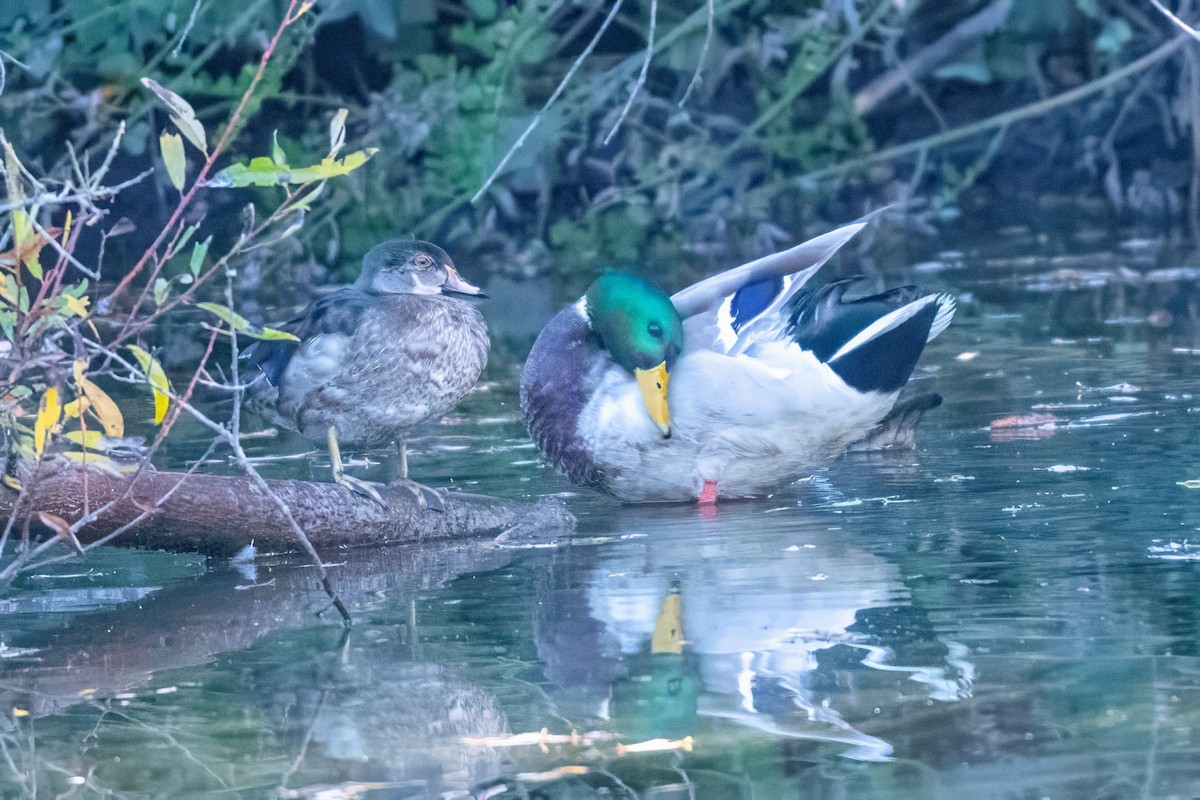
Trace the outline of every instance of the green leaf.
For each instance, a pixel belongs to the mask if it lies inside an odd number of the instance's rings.
[[[207,155],[206,136],[204,128],[197,118],[193,109],[188,102],[177,94],[159,84],[151,78],[143,77],[141,81],[143,85],[150,89],[167,107],[171,113],[171,120],[188,140],[202,152]]]
[[[272,160],[275,165],[286,169],[287,165],[286,155],[278,142],[278,130],[274,130],[272,137]]]
[[[290,333],[276,329],[256,326],[240,315],[225,306],[213,303],[203,302],[195,305],[213,314],[231,326],[239,333],[247,335],[253,338],[265,340],[282,340],[299,341],[298,337]]]
[[[178,134],[163,133],[160,137],[160,151],[167,170],[168,175],[173,185],[178,191],[182,191],[186,176],[186,161],[182,139]]]
[[[339,160],[331,157],[324,158],[319,164],[308,167],[294,169],[276,164],[270,157],[255,157],[247,164],[235,164],[223,169],[207,182],[208,186],[215,188],[242,188],[250,186],[303,185],[348,174],[363,165],[377,152],[379,148],[370,148],[352,153]]]
[[[161,306],[165,302],[169,295],[170,287],[170,282],[160,276],[154,283],[153,292],[154,300],[157,306]]]
[[[173,254],[176,254],[182,251],[188,244],[198,228],[198,224],[194,224],[186,228],[178,241],[173,248]]]
[[[202,242],[197,242],[193,248],[189,264],[190,273],[194,276],[198,275],[202,266],[212,240],[211,235]]]

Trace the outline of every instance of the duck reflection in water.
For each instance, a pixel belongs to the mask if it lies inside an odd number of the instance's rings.
[[[640,548],[631,544],[598,552],[596,562],[582,566],[575,557],[561,560],[557,567],[576,574],[553,579],[558,589],[540,600],[536,636],[549,679],[559,687],[555,698],[577,715],[600,716],[631,739],[680,738],[696,734],[700,717],[719,718],[777,737],[836,745],[844,755],[861,760],[887,760],[892,745],[858,729],[875,708],[931,701],[953,702],[970,696],[975,670],[965,646],[937,639],[922,611],[906,603],[907,593],[896,565],[814,531],[802,547],[747,546],[733,559],[720,541],[674,547],[660,540]],[[911,691],[896,692],[896,673],[906,674]]]

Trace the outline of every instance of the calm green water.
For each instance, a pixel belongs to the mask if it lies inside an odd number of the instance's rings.
[[[346,639],[302,563],[266,558],[251,571],[162,554],[105,553],[25,583],[23,593],[0,600],[1,797],[313,797],[320,786],[378,782],[363,798],[716,798],[1194,798],[1200,795],[1200,567],[1200,492],[1179,484],[1199,476],[1200,356],[1189,351],[1185,284],[1027,293],[1017,266],[969,261],[970,271],[916,275],[925,286],[954,288],[967,298],[956,322],[925,356],[916,387],[942,392],[947,402],[925,419],[916,453],[846,458],[769,500],[724,505],[711,515],[686,506],[622,507],[572,488],[537,462],[516,415],[515,367],[500,366],[460,411],[413,442],[413,473],[430,482],[520,499],[559,495],[579,519],[576,532],[348,554],[332,569],[357,621]],[[541,732],[580,735],[578,742],[490,746],[469,740]],[[687,738],[692,750],[619,754],[616,744]],[[999,418],[1039,413],[1056,418],[1037,430],[990,429]],[[274,474],[322,474],[306,460],[273,466]],[[1174,323],[1153,329],[1143,321],[1162,309],[1176,309]],[[257,444],[260,456],[305,445],[288,440]],[[655,631],[656,622],[682,630],[682,649]]]

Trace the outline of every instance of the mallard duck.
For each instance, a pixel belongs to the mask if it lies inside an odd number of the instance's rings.
[[[486,363],[489,344],[486,322],[473,304],[450,295],[480,295],[481,291],[461,278],[449,256],[437,246],[422,241],[394,240],[373,247],[364,258],[362,272],[354,284],[323,296],[282,328],[298,337],[299,341],[261,341],[249,353],[250,364],[266,377],[255,385],[258,404],[271,419],[329,447],[334,481],[383,505],[379,492],[367,482],[344,473],[339,445],[368,447],[397,442],[400,458],[400,482],[414,492],[422,506],[430,496],[439,505],[437,493],[408,478],[406,435],[420,423],[448,412],[472,389]]]
[[[846,296],[854,280],[810,288],[806,282],[837,250],[867,223],[862,219],[788,250],[711,277],[669,297],[640,278],[616,273],[601,274],[581,299],[556,315],[538,336],[521,374],[521,408],[531,435],[544,458],[578,485],[595,488],[630,502],[699,500],[762,495],[798,479],[810,468],[836,456],[871,432],[893,409],[927,342],[944,330],[954,314],[955,300],[946,294],[918,295],[910,286],[852,300]]]

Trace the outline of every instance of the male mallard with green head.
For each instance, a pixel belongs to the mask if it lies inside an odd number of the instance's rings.
[[[867,223],[860,220],[783,252],[706,279],[670,297],[638,278],[612,273],[601,275],[578,302],[557,314],[540,333],[521,375],[521,406],[529,431],[543,456],[578,485],[595,488],[630,502],[699,500],[762,495],[796,480],[813,466],[837,456],[870,433],[892,411],[927,342],[944,330],[954,314],[954,299],[944,294],[917,295],[911,286],[851,300],[845,296],[853,281],[840,281],[813,290],[805,284],[834,253]]]
[[[400,479],[424,505],[428,496],[441,506],[437,494],[408,478],[406,439],[413,426],[448,412],[472,389],[486,363],[489,341],[486,323],[475,306],[455,295],[481,295],[479,289],[460,278],[449,256],[439,247],[422,241],[394,240],[373,247],[364,259],[362,272],[354,284],[321,297],[283,329],[296,335],[299,341],[265,341],[256,343],[249,355],[251,365],[260,369],[268,382],[255,384],[255,398],[267,417],[329,447],[334,481],[383,505],[381,497],[371,484],[344,473],[339,445],[376,446],[397,442],[400,450]]]

